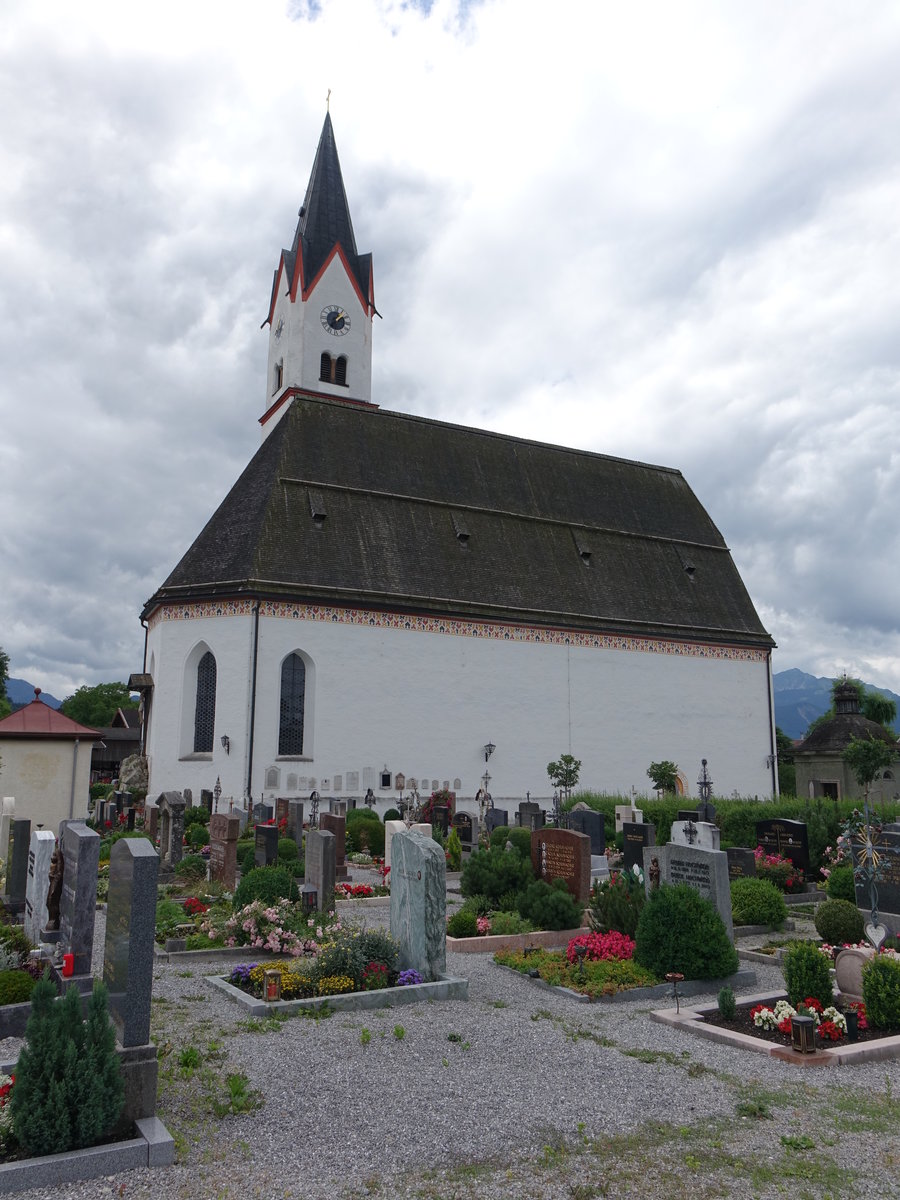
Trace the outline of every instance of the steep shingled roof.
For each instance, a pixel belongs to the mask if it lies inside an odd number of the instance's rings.
[[[364,409],[317,397],[300,396],[270,434],[203,531],[143,611],[145,616],[166,601],[242,594],[566,626],[587,629],[771,646],[720,534],[679,471],[558,447],[388,411]]]

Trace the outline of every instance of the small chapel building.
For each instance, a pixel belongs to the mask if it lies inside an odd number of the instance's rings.
[[[489,779],[494,800],[550,796],[547,763],[568,752],[582,760],[581,784],[610,792],[646,791],[651,760],[676,761],[687,794],[705,757],[723,794],[772,795],[777,791],[771,672],[772,639],[763,627],[717,528],[679,471],[389,411],[373,402],[371,380],[374,291],[372,256],[357,251],[330,115],[326,118],[291,246],[279,255],[266,318],[269,347],[261,446],[213,516],[145,608],[144,707],[151,792],[220,787],[236,803],[318,792],[358,802],[371,788],[381,811],[398,800],[398,785],[422,793],[448,786],[465,805]]]

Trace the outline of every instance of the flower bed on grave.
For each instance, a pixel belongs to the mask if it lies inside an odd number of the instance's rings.
[[[572,937],[563,953],[543,950],[500,951],[493,956],[495,962],[555,987],[561,987],[593,999],[633,989],[657,986],[663,982],[652,972],[633,961],[634,941],[625,935],[615,932],[603,934],[590,932]]]

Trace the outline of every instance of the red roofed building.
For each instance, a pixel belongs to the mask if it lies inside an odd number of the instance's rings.
[[[89,796],[92,746],[102,736],[98,730],[82,725],[42,702],[39,689],[35,689],[35,700],[0,721],[0,791],[16,799],[16,816],[31,819],[33,828],[39,824],[55,832],[62,819],[86,816]]]

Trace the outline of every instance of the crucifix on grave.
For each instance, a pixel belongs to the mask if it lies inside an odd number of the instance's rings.
[[[688,845],[693,845],[697,839],[697,828],[693,820],[688,820],[682,827]]]

